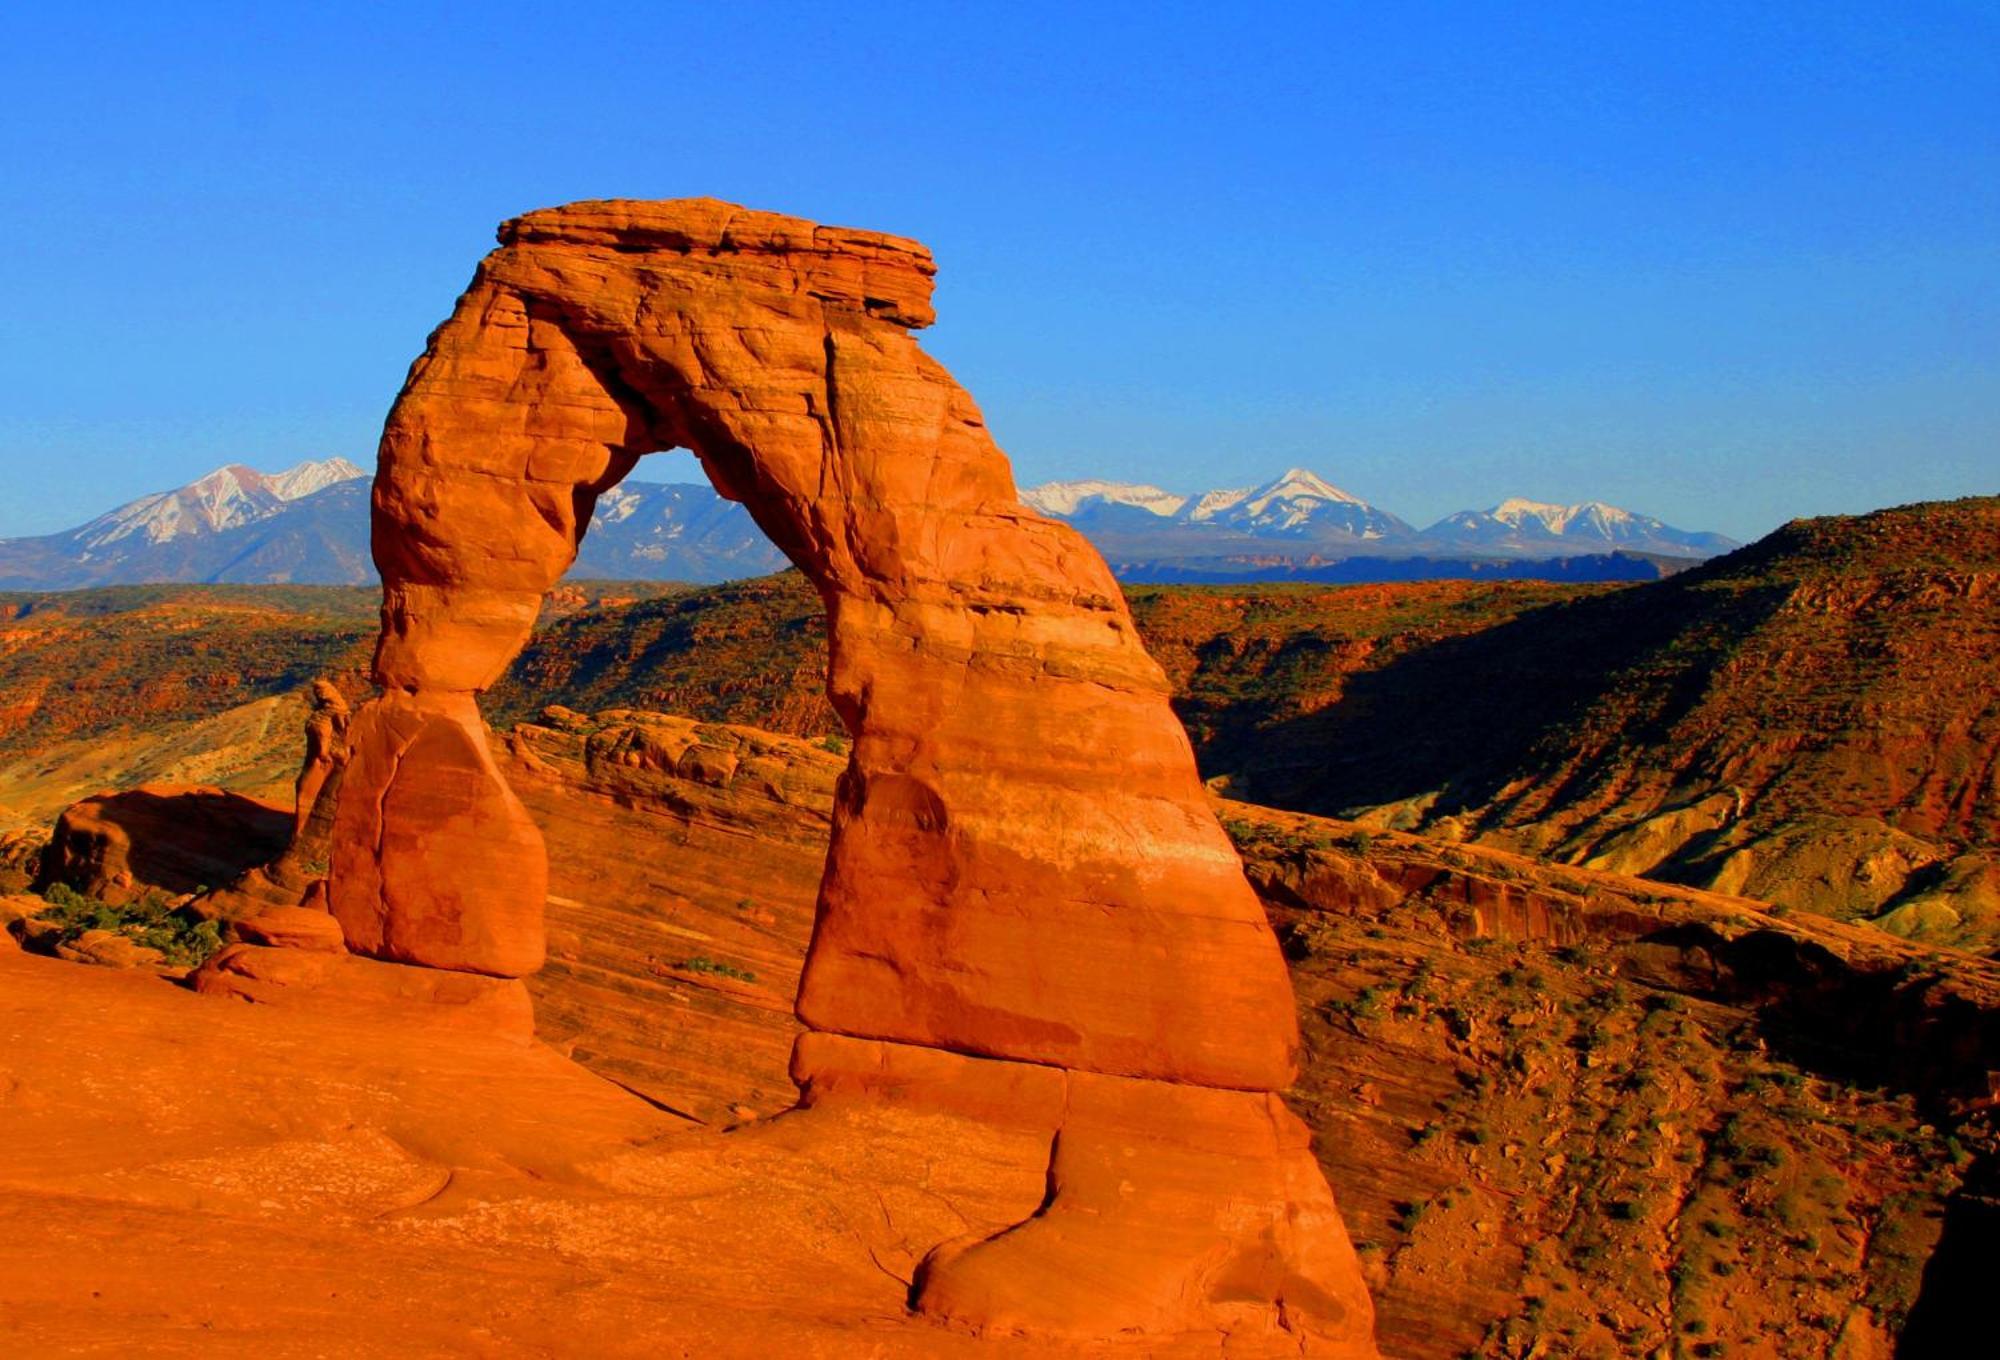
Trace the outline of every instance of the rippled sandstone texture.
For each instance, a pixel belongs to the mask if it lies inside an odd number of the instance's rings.
[[[916,1278],[918,1307],[972,1329],[1104,1336],[1124,1331],[1300,1334],[1336,1354],[1372,1354],[1371,1311],[1354,1257],[1301,1125],[1272,1094],[1293,1077],[1298,1035],[1280,952],[1234,852],[1204,801],[1189,745],[1107,567],[1074,531],[1026,511],[972,400],[909,335],[932,320],[929,253],[912,242],[696,201],[582,203],[514,219],[412,372],[383,437],[374,496],[374,549],[386,597],[375,671],[384,693],[354,714],[331,851],[330,904],[352,950],[387,962],[516,979],[542,964],[547,868],[540,835],[489,754],[476,700],[525,643],[544,595],[571,562],[596,500],[649,452],[686,446],[816,585],[829,613],[829,696],[853,738],[797,1006],[806,1027],[792,1066],[818,1126],[852,1132],[870,1111],[913,1105],[1006,1129],[1048,1146],[1047,1201],[1005,1229],[934,1242]]]

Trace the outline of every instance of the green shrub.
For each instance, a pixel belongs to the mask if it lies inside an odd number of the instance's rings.
[[[220,925],[185,907],[176,908],[156,889],[127,904],[114,906],[57,882],[42,893],[50,907],[36,918],[39,923],[56,927],[56,933],[46,939],[49,947],[72,943],[93,930],[109,931],[162,954],[169,964],[179,967],[196,967],[222,948]]]
[[[757,977],[755,973],[724,962],[711,959],[705,956],[695,956],[681,961],[678,967],[687,972],[728,978],[748,983],[754,983]]]

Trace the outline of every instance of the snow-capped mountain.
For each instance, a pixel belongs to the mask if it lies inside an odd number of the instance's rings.
[[[1145,484],[1093,479],[1049,483],[1021,492],[1025,506],[1071,523],[1097,546],[1120,578],[1128,581],[1395,580],[1507,575],[1569,580],[1634,579],[1736,547],[1720,535],[1687,532],[1595,501],[1567,506],[1520,500],[1452,515],[1422,532],[1304,468],[1294,468],[1260,485],[1187,494]],[[371,581],[367,472],[345,459],[329,458],[270,474],[231,464],[181,488],[140,498],[63,534],[0,541],[0,588],[35,591],[142,582],[356,584]],[[741,505],[721,499],[708,485],[630,481],[600,497],[571,577],[709,582],[763,574],[787,565]]]
[[[289,504],[340,483],[365,477],[363,470],[342,457],[304,463],[270,476],[241,465],[227,465],[184,487],[146,496],[113,510],[64,535],[77,543],[85,559],[135,537],[155,546],[191,536],[206,535],[271,517]]]
[[[1174,517],[1190,499],[1150,485],[1099,480],[1052,481],[1021,492],[1022,502],[1043,514],[1072,520],[1092,510],[1109,507],[1129,507],[1162,517]]]
[[[1634,561],[1599,567],[1580,562],[1561,566],[1562,579],[1588,579],[1595,570],[1622,578],[1634,570],[1656,571],[1637,555],[1695,561],[1738,546],[1720,535],[1679,530],[1656,519],[1594,501],[1562,506],[1513,498],[1485,511],[1461,511],[1422,531],[1307,469],[1293,468],[1262,485],[1182,494],[1153,485],[1099,480],[1057,482],[1027,489],[1021,496],[1027,507],[1074,524],[1104,552],[1122,578],[1133,580],[1251,579],[1268,576],[1310,576],[1314,579],[1390,579],[1494,573],[1497,564],[1634,554]],[[1382,565],[1393,560],[1412,564],[1402,569]]]
[[[1415,531],[1404,521],[1335,486],[1305,468],[1292,468],[1268,483],[1241,490],[1212,491],[1196,499],[1186,516],[1187,523],[1215,525],[1256,535],[1322,539],[1340,534],[1364,542],[1410,537]]]
[[[1680,530],[1654,518],[1595,501],[1561,505],[1512,497],[1485,511],[1459,511],[1427,529],[1424,536],[1450,546],[1533,556],[1564,552],[1612,549],[1702,558],[1739,546],[1720,534]]]
[[[62,534],[0,541],[0,587],[38,591],[152,582],[361,584],[375,579],[369,544],[369,474],[346,459],[331,458],[268,475],[240,465],[225,466],[181,488],[140,498]],[[601,497],[572,576],[705,582],[766,574],[787,564],[741,506],[721,499],[709,486],[629,482]]]
[[[242,465],[224,466],[185,486],[139,498],[71,530],[58,534],[0,541],[0,585],[20,589],[69,589],[92,585],[155,582],[352,582],[368,575],[366,472],[343,458],[306,462],[278,474],[264,474]]]
[[[269,489],[282,500],[288,502],[298,500],[334,485],[366,477],[370,474],[345,458],[337,457],[302,463],[286,471],[265,479]]]
[[[709,485],[627,482],[601,495],[571,575],[580,578],[667,580],[711,582],[766,574],[788,566],[787,558],[760,531],[741,504],[724,500]]]
[[[1405,522],[1338,488],[1307,469],[1292,468],[1273,480],[1256,486],[1182,495],[1152,485],[1095,480],[1048,483],[1022,491],[1022,502],[1039,512],[1074,523],[1087,533],[1096,530],[1143,531],[1169,525],[1202,527],[1268,537],[1303,538],[1349,538],[1359,541],[1391,540],[1415,533]]]

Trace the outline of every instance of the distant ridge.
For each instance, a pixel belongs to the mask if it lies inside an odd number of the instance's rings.
[[[181,488],[141,497],[68,532],[0,541],[0,589],[63,590],[115,584],[362,584],[376,580],[369,547],[369,472],[344,458],[329,458],[267,474],[239,464],[226,465]],[[788,563],[737,504],[725,501],[707,486],[628,482],[601,497],[573,577],[704,582],[755,576],[783,568]]]
[[[1250,487],[1214,490],[1191,496],[1172,493],[1154,486],[1098,480],[1055,482],[1025,489],[1021,501],[1041,513],[1071,521],[1084,530],[1176,527],[1234,531],[1261,537],[1302,538],[1348,537],[1358,542],[1393,541],[1414,535],[1409,525],[1335,486],[1306,468],[1293,468],[1265,483]]]
[[[348,583],[369,579],[365,471],[338,457],[302,463],[277,474],[265,474],[239,464],[226,465],[183,487],[141,497],[65,533],[0,541],[0,586],[19,589],[72,589],[96,585],[177,582]]]
[[[1545,550],[1569,550],[1585,542],[1664,555],[1704,558],[1732,550],[1739,544],[1719,534],[1679,530],[1659,520],[1594,501],[1562,506],[1513,497],[1486,511],[1459,511],[1426,529],[1425,537],[1470,548],[1511,550],[1529,556]]]
[[[339,457],[303,463],[271,476],[235,463],[218,469],[184,487],[144,497],[114,510],[65,535],[77,544],[87,558],[136,535],[152,545],[213,533],[271,517],[287,505],[335,485],[366,476],[358,466]]]
[[[1511,498],[1486,511],[1461,511],[1422,531],[1301,466],[1259,484],[1184,494],[1145,484],[1091,478],[1047,483],[1021,492],[1025,506],[1075,525],[1103,552],[1120,579],[1135,582],[1295,580],[1333,582],[1460,578],[1590,581],[1652,579],[1736,546],[1722,535],[1688,532],[1596,501],[1564,506]],[[0,541],[0,588],[46,590],[147,583],[358,584],[375,580],[368,539],[368,471],[336,456],[269,473],[230,463],[183,487],[142,497],[64,533]],[[723,500],[707,485],[629,481],[601,496],[572,577],[706,583],[757,576],[787,565],[739,504]]]
[[[1420,531],[1396,515],[1370,504],[1306,468],[1295,467],[1260,485],[1181,494],[1148,484],[1098,480],[1053,482],[1025,489],[1020,498],[1030,509],[1072,523],[1104,552],[1121,579],[1150,582],[1256,580],[1377,581],[1469,576],[1589,580],[1648,579],[1736,548],[1737,542],[1717,533],[1683,531],[1654,518],[1595,501],[1562,506],[1513,497],[1487,510],[1459,511]]]

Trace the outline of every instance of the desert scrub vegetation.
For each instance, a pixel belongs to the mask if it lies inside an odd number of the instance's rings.
[[[178,967],[198,967],[223,946],[219,925],[184,906],[177,907],[156,890],[123,905],[111,905],[59,883],[46,888],[43,897],[50,907],[32,919],[33,946],[51,953],[64,944],[73,944],[91,931],[106,931],[160,953],[168,964]]]
[[[0,724],[0,755],[26,755],[55,738],[91,737],[173,721],[206,718],[238,705],[296,691],[318,676],[353,671],[365,664],[369,640],[378,628],[373,591],[330,587],[108,587],[55,595],[0,595],[12,618],[10,646],[0,653],[0,703],[15,715]]]
[[[1304,1031],[1327,1075],[1306,1080],[1301,1103],[1325,1102],[1397,1159],[1398,1179],[1376,1199],[1349,1197],[1356,1234],[1377,1244],[1381,1316],[1404,1337],[1436,1325],[1432,1313],[1458,1288],[1429,1283],[1471,1262],[1467,1283],[1516,1300],[1464,1341],[1469,1354],[1508,1360],[1559,1355],[1581,1357],[1764,1355],[1776,1360],[1823,1360],[1857,1309],[1893,1337],[1916,1307],[1947,1204],[1973,1154],[1909,1092],[1868,1086],[1811,1065],[1811,1052],[1755,1008],[1646,981],[1615,942],[1585,947],[1499,939],[1448,940],[1416,918],[1392,913],[1380,923],[1325,912],[1279,922],[1316,946],[1295,954]],[[1378,1076],[1388,1050],[1398,1071],[1426,1074],[1399,1092]],[[1355,1109],[1357,1077],[1381,1083],[1380,1107]]]
[[[678,967],[685,972],[726,978],[747,983],[754,983],[757,979],[756,973],[730,964],[703,956],[695,956],[680,961]]]
[[[1241,855],[1269,854],[1302,856],[1311,852],[1337,849],[1339,844],[1329,832],[1308,829],[1307,824],[1285,824],[1274,821],[1252,821],[1225,816],[1220,819],[1222,827]],[[1367,842],[1364,834],[1358,853],[1365,854]]]

